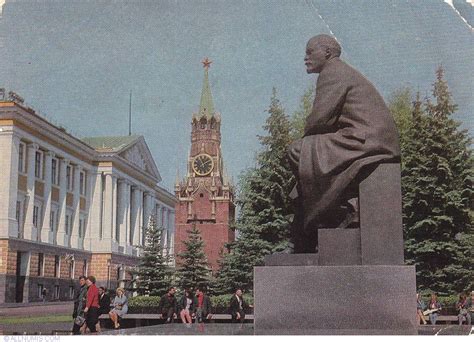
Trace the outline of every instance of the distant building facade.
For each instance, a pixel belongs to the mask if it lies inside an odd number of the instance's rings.
[[[142,136],[102,137],[78,139],[50,123],[20,102],[12,100],[0,100],[0,302],[29,302],[41,300],[43,289],[47,289],[47,300],[71,300],[73,296],[79,275],[95,275],[99,284],[111,288],[129,285],[131,280],[130,270],[137,265],[145,230],[152,214],[165,230],[164,244],[173,254],[174,238],[174,219],[175,196],[157,185],[161,180],[158,169]]]
[[[208,70],[210,63],[207,58],[203,63],[205,68],[204,79],[199,112],[192,115],[191,148],[187,163],[187,174],[183,180],[176,179],[175,192],[178,201],[176,208],[176,236],[175,250],[177,255],[185,249],[183,242],[188,239],[188,232],[194,224],[199,230],[205,244],[204,251],[214,273],[218,268],[218,261],[226,243],[233,241],[235,237],[234,232],[230,228],[235,219],[234,188],[230,182],[225,170],[221,147],[221,117],[219,113],[215,112],[208,77]],[[179,256],[176,263],[180,263]]]

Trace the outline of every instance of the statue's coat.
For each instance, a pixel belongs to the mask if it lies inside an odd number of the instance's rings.
[[[317,80],[316,93],[311,114],[306,119],[305,132],[301,142],[301,148],[298,169],[300,195],[303,203],[305,229],[316,229],[313,225],[335,205],[351,182],[355,179],[363,167],[376,163],[399,160],[400,154],[397,129],[391,114],[382,97],[371,83],[360,73],[340,59],[336,57],[327,61]]]

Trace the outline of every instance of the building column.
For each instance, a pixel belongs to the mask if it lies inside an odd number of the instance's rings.
[[[37,234],[37,230],[33,224],[33,217],[35,197],[35,160],[36,152],[39,148],[38,144],[33,143],[27,145],[27,190],[25,212],[24,239],[36,241]]]
[[[131,247],[135,246],[139,244],[139,232],[142,222],[143,213],[142,212],[142,191],[136,186],[132,186],[132,190],[131,203],[132,206],[131,211],[131,221],[130,234],[128,243]]]
[[[104,201],[103,218],[102,241],[103,248],[110,251],[112,247],[113,233],[115,228],[116,216],[116,198],[117,178],[111,174],[105,174],[105,186]]]
[[[169,252],[171,255],[174,254],[174,246],[175,226],[175,212],[174,210],[170,210],[169,215],[169,219],[167,233],[167,239],[169,246]]]
[[[64,159],[60,159],[59,164],[60,164],[59,171],[59,199],[58,204],[59,202],[58,213],[59,213],[58,226],[56,240],[57,244],[61,246],[67,246],[67,237],[65,229],[66,211],[66,202],[67,188],[66,169],[69,165],[71,161]]]
[[[158,201],[156,204],[155,211],[156,209],[155,215],[156,227],[157,229],[161,229],[161,210],[162,207]]]
[[[174,214],[175,216],[175,212],[174,210],[170,210],[169,212],[168,219],[168,227],[166,231],[166,236],[167,242],[169,246],[170,252],[170,254],[174,253],[174,248],[173,250],[174,242],[174,225],[175,219]]]
[[[141,231],[140,245],[144,246],[145,240],[146,230],[148,229],[150,222],[151,217],[153,214],[153,212],[155,200],[154,196],[149,192],[145,193],[144,214],[144,225]]]
[[[98,246],[101,236],[102,214],[103,199],[102,196],[102,172],[89,172],[88,193],[88,198],[90,199],[88,207],[89,211],[86,233],[84,240],[84,248],[88,250],[96,250]]]
[[[82,167],[79,165],[74,166],[74,178],[73,183],[74,187],[73,192],[73,223],[71,229],[71,247],[76,248],[81,248],[79,245],[79,230],[80,208],[80,172],[82,171]]]
[[[41,229],[41,237],[40,241],[50,243],[51,229],[50,223],[51,209],[51,202],[52,180],[52,160],[55,155],[53,152],[49,151],[45,153],[44,178],[44,198],[43,215],[43,219]]]
[[[143,227],[144,223],[143,198],[143,190],[139,189],[137,189],[137,198],[136,196],[137,204],[137,215],[134,232],[133,240],[133,244],[134,246],[138,246],[140,245],[140,241],[141,231]]]
[[[119,208],[118,206],[119,213],[119,221],[117,222],[118,230],[117,228],[118,235],[117,239],[120,247],[122,247],[124,252],[126,251],[127,239],[127,234],[130,218],[130,183],[124,179],[119,179]]]
[[[16,220],[16,211],[18,188],[18,172],[19,148],[20,138],[13,130],[7,131],[8,128],[4,128],[0,133],[0,185],[0,238],[18,237],[19,228],[21,223]]]
[[[112,190],[113,194],[112,199],[112,230],[111,235],[112,251],[114,252],[118,252],[119,243],[118,242],[115,238],[115,234],[118,228],[117,216],[118,204],[118,177],[114,175],[112,175],[113,180],[112,183]]]

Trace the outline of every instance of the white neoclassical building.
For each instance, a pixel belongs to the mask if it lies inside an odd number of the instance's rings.
[[[0,101],[0,302],[24,302],[40,300],[45,288],[48,300],[65,300],[73,297],[75,281],[79,275],[95,275],[100,285],[114,287],[130,281],[130,269],[137,265],[140,248],[145,238],[144,233],[152,214],[165,232],[162,244],[173,253],[175,196],[158,185],[161,180],[158,169],[143,137],[139,136],[98,137],[79,139],[47,121],[17,98]]]

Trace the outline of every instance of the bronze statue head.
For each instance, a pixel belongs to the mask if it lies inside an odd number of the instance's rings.
[[[328,35],[322,34],[312,37],[308,42],[306,48],[306,55],[304,60],[307,68],[307,73],[320,73],[328,60],[335,57],[339,57],[341,53],[341,47],[335,38]]]

